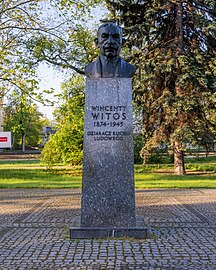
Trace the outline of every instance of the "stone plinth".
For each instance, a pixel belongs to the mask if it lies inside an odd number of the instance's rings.
[[[120,236],[143,237],[147,232],[136,225],[135,206],[134,179],[133,131],[132,114],[132,84],[130,78],[102,78],[100,79],[87,79],[86,84],[85,114],[84,135],[84,147],[83,168],[82,191],[81,221],[80,228],[71,228],[71,238],[88,238],[99,237]]]
[[[113,226],[117,227],[122,226],[135,226],[135,201],[134,197],[133,144],[132,107],[132,92],[131,79],[125,78],[106,78],[97,80],[91,79],[87,79],[86,86],[85,117],[84,140],[83,177],[82,202],[81,213],[81,227],[90,227]]]
[[[70,238],[73,239],[82,239],[103,238],[118,238],[123,237],[136,238],[143,239],[147,237],[147,228],[144,227],[144,221],[142,217],[137,215],[136,220],[136,226],[130,227],[116,227],[118,228],[112,227],[81,227],[80,224],[80,217],[76,217],[72,223],[73,227],[70,228]]]

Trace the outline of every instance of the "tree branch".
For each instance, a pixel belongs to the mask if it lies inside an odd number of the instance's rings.
[[[4,13],[5,12],[15,9],[23,5],[33,2],[35,2],[35,0],[29,0],[19,3],[18,4],[11,7],[10,7],[3,9],[2,10],[0,13],[0,15]]]
[[[11,80],[7,78],[4,78],[0,77],[0,80],[7,81],[11,84],[19,89],[30,97],[30,99],[31,99],[37,102],[41,103],[41,100],[35,98],[31,95],[24,89],[18,85],[18,84]]]

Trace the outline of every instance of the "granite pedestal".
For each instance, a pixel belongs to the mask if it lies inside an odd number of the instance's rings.
[[[84,129],[84,148],[83,167],[82,190],[81,221],[80,228],[71,228],[71,238],[87,238],[117,236],[123,236],[138,237],[138,234],[143,236],[142,228],[137,227],[135,211],[134,172],[132,108],[132,86],[130,78],[102,78],[100,79],[87,79],[86,84],[85,114]]]

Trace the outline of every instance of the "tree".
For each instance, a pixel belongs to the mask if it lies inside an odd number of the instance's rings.
[[[83,137],[84,121],[84,78],[80,75],[73,75],[72,78],[62,85],[63,92],[59,96],[60,101],[61,105],[58,110],[55,111],[57,124],[57,132],[53,135],[45,146],[42,152],[42,160],[50,167],[55,164],[76,165],[81,164],[82,160]]]
[[[1,56],[0,63],[0,102],[5,96],[5,101],[10,100],[10,95],[16,93],[17,102],[22,100],[21,107],[23,117],[26,112],[24,97],[30,102],[28,98],[35,101],[39,101],[51,105],[51,101],[43,99],[43,93],[39,93],[38,84],[38,79],[36,75],[36,69],[41,62],[45,62],[54,66],[83,74],[84,64],[91,60],[91,55],[94,55],[95,51],[92,46],[93,42],[90,42],[91,33],[86,26],[87,21],[90,17],[90,11],[93,6],[102,1],[96,0],[89,0],[77,1],[63,0],[59,1],[55,0],[9,0],[11,1],[2,0],[0,4],[0,30],[1,34],[0,39],[0,52]],[[27,127],[22,125],[18,128],[16,122],[13,129],[17,128],[19,133],[21,129],[23,133],[22,138],[25,138]],[[5,127],[11,127],[15,119],[8,117],[6,121]],[[9,110],[10,105],[9,103],[5,110]],[[52,91],[45,90],[46,93],[51,93]],[[9,119],[11,119],[12,123],[8,123]],[[16,138],[15,142],[19,142]]]
[[[25,150],[26,146],[31,147],[37,147],[40,142],[41,138],[41,133],[43,128],[46,124],[48,120],[43,118],[41,113],[39,112],[36,104],[32,103],[30,99],[25,94],[14,91],[11,95],[4,109],[4,124],[3,126],[4,130],[12,132],[13,144],[12,142],[13,148],[17,149],[21,147],[23,153]]]
[[[28,41],[26,45],[27,46],[29,58],[33,66],[38,64],[38,62],[45,62],[50,65],[57,67],[83,75],[84,75],[84,67],[96,57],[98,53],[93,42],[94,38],[94,30],[93,32],[95,22],[93,20],[92,9],[103,2],[102,0],[91,0],[75,1],[65,0],[59,2],[55,1],[51,1],[57,9],[62,9],[59,13],[60,17],[60,23],[63,19],[64,23],[61,23],[61,27],[55,35],[42,35],[32,36]]]
[[[44,27],[40,21],[36,19],[40,11],[39,4],[40,1],[26,0],[6,1],[1,1],[0,22],[0,30],[1,34],[0,39],[0,52],[1,56],[0,63],[0,98],[7,94],[11,90],[18,89],[24,91],[27,89],[29,90],[25,93],[31,97],[33,92],[36,97],[35,91],[37,88],[37,83],[35,75],[35,70],[31,68],[26,57],[25,44],[26,40],[28,40],[29,36],[36,34],[43,31]]]
[[[146,152],[165,143],[173,148],[174,156],[175,174],[185,174],[184,161],[184,152],[187,144],[202,144],[205,137],[214,138],[215,126],[215,119],[212,115],[215,111],[215,87],[216,63],[215,59],[216,31],[215,19],[216,15],[216,2],[211,0],[201,1],[184,0],[156,1],[137,1],[131,0],[126,2],[122,0],[111,1],[107,0],[106,2],[111,13],[111,17],[123,25],[125,33],[128,37],[126,54],[130,50],[130,59],[137,67],[137,72],[135,80],[134,98],[137,104],[141,107],[143,120],[143,132]]]
[[[46,62],[56,67],[67,68],[78,73],[83,74],[83,68],[86,62],[90,60],[92,51],[94,55],[95,50],[92,50],[92,44],[89,38],[91,34],[86,25],[88,20],[91,16],[90,13],[92,7],[100,2],[99,0],[85,0],[81,1],[63,0],[60,1],[56,0],[2,0],[0,4],[0,30],[1,34],[0,39],[0,52],[1,56],[0,63],[0,99],[10,91],[15,89],[19,89],[33,99],[43,101],[42,94],[38,92],[38,80],[36,74],[36,69],[41,62]]]

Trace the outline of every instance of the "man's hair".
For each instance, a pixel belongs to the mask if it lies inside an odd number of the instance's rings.
[[[122,35],[122,28],[114,23],[112,22],[106,22],[101,25],[99,27],[97,31],[97,36],[99,34],[99,30],[102,28],[110,25],[116,27],[120,30],[120,34]]]

